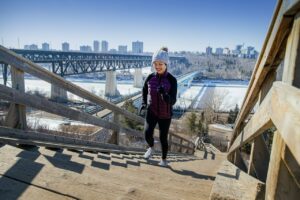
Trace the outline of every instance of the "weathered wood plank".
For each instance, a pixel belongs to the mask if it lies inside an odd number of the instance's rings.
[[[181,152],[181,149],[184,148],[190,150],[194,149],[189,146],[178,143],[173,141],[172,144],[172,145],[176,146],[180,148],[179,152]]]
[[[278,185],[279,171],[281,159],[281,153],[284,147],[284,142],[281,137],[279,132],[277,130],[274,134],[273,139],[272,149],[270,157],[270,160],[273,161],[269,163],[269,168],[266,183],[266,198],[267,200],[271,200],[275,199],[275,195],[277,190]]]
[[[6,86],[0,85],[0,98],[16,103],[29,106],[37,109],[69,118],[75,120],[80,121],[109,129],[117,131],[121,131],[129,135],[132,135],[138,137],[143,137],[143,134],[141,132],[123,127],[118,124],[111,122],[95,117],[83,112],[72,109],[60,104],[53,102],[48,101],[47,99],[19,92]]]
[[[109,143],[118,145],[119,143],[120,136],[120,132],[116,131],[113,131],[111,137],[109,141]],[[117,124],[121,123],[119,121],[119,117],[118,113],[114,113],[113,116],[113,122]]]
[[[51,72],[28,60],[8,49],[0,45],[0,60],[4,62],[12,65],[16,67],[17,69],[22,70],[45,81],[58,86],[72,93],[90,101],[97,104],[109,109],[120,114],[124,115],[129,118],[138,122],[143,123],[144,119],[141,117],[127,111],[116,106],[112,103],[109,102],[78,86],[69,81],[65,80],[61,77]]]

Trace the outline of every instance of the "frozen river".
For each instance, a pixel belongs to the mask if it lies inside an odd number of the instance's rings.
[[[191,104],[193,102],[192,108],[202,108],[210,99],[216,101],[216,99],[221,103],[220,110],[228,111],[230,109],[234,108],[237,103],[240,108],[248,86],[246,82],[230,81],[206,81],[200,84],[192,84],[190,88],[181,89],[182,93],[178,95],[178,100],[175,107],[179,106],[183,108],[188,108]],[[99,96],[104,97],[105,85],[105,81],[101,80],[82,79],[66,78],[71,82]],[[49,97],[50,97],[51,85],[44,81],[37,79],[25,79],[25,91],[39,91]],[[129,95],[141,91],[141,88],[137,88],[133,86],[133,81],[117,81],[117,88],[121,95]],[[83,99],[68,92],[68,98],[76,100],[81,100]],[[0,78],[0,84],[3,84],[3,80],[4,79]],[[8,81],[8,85],[11,85],[10,81]]]
[[[228,111],[234,108],[237,103],[240,108],[248,86],[246,82],[228,81],[220,81],[214,82],[210,81],[206,81],[200,84],[193,84],[189,87],[179,90],[183,92],[178,95],[178,99],[175,107],[187,108],[191,107],[196,109],[197,108],[202,108],[212,99],[218,99],[219,105],[220,103],[219,109],[224,111]],[[66,79],[81,87],[99,96],[103,97],[105,89],[105,81],[94,80],[88,79],[82,79],[68,78]],[[34,91],[36,90],[46,94],[48,96],[50,96],[51,86],[50,84],[44,81],[38,79],[29,79],[25,79],[25,91]],[[128,95],[142,90],[138,88],[133,87],[133,81],[118,81],[117,88],[121,95]],[[50,119],[46,119],[40,120],[36,117],[30,116],[28,119],[29,122],[34,123],[38,120],[40,124],[47,124],[50,128],[55,130],[64,120]],[[81,100],[83,99],[76,96],[71,93],[68,93],[68,98],[73,99]],[[0,78],[0,84],[3,84],[3,80],[4,79]],[[8,81],[8,85],[10,86],[12,82]]]

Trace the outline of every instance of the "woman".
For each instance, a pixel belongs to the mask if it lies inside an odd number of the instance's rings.
[[[161,147],[162,151],[162,159],[158,165],[167,166],[167,161],[166,161],[168,149],[168,133],[171,121],[172,113],[172,106],[176,103],[177,89],[177,82],[176,78],[167,71],[167,67],[169,64],[168,48],[164,47],[153,54],[152,59],[152,64],[156,72],[149,75],[146,79],[143,87],[142,104],[142,109],[147,108],[146,120],[145,125],[145,137],[147,144],[148,142],[149,147],[144,156],[145,159],[149,159],[152,155],[154,151],[154,140],[153,136],[155,127],[158,122],[159,127]]]

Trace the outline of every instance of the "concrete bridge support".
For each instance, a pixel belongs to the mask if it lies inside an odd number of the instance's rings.
[[[116,96],[117,94],[117,90],[116,75],[116,71],[107,71],[106,74],[106,79],[105,92],[105,96]]]
[[[8,65],[6,64],[2,64],[3,72],[2,70],[3,76],[3,83],[6,87],[7,83],[7,73]]]
[[[143,80],[142,69],[140,68],[136,68],[134,74],[134,87],[141,88],[143,87]]]
[[[12,103],[11,102],[5,121],[5,126],[21,129],[25,130],[27,128],[26,111],[26,107],[27,106],[18,104]],[[11,66],[11,72],[12,88],[21,92],[25,93],[24,71],[14,68],[16,67]]]
[[[67,102],[67,91],[53,84],[51,86],[51,99],[55,100],[59,102]]]

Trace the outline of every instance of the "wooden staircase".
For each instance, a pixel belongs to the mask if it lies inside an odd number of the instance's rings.
[[[195,199],[208,199],[218,169],[221,163],[225,158],[224,154],[217,152],[212,157],[212,154],[206,155],[202,152],[198,151],[193,155],[179,155],[171,154],[169,157],[169,167],[160,167],[158,163],[160,159],[160,155],[156,155],[148,161],[143,158],[141,153],[111,153],[95,152],[93,153],[80,150],[56,149],[50,149],[46,147],[20,147],[4,144],[0,148],[0,199],[108,199],[186,199],[190,200]]]

